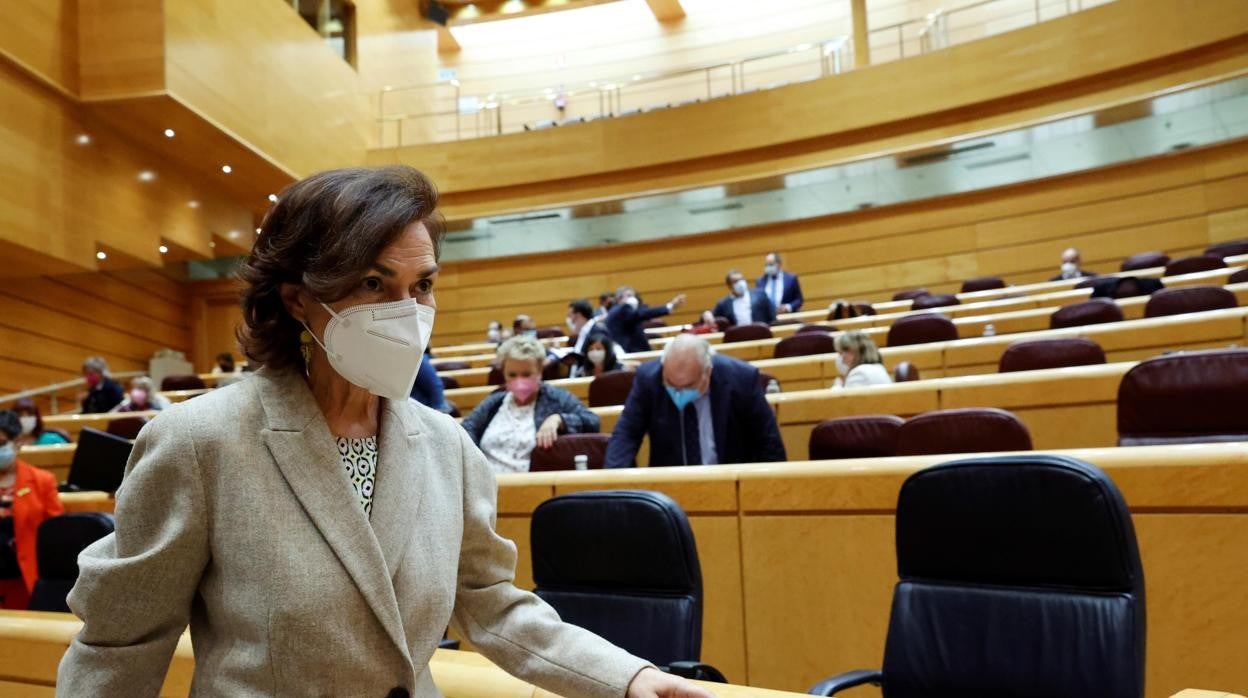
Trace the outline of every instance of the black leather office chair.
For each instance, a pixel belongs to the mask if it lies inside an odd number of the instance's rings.
[[[568,494],[545,501],[534,510],[530,534],[536,594],[552,606],[564,621],[583,627],[663,669],[688,678],[726,682],[721,672],[700,662],[703,602],[701,572],[694,538],[685,512],[668,496],[657,492],[637,490],[609,490]]]
[[[896,510],[896,540],[899,580],[895,588],[882,671],[853,671],[825,680],[809,691],[824,697],[867,682],[882,685],[886,698],[933,698],[1009,696],[1015,698],[1095,697],[1100,698],[1142,698],[1144,690],[1145,626],[1144,580],[1133,526],[1125,502],[1113,482],[1097,467],[1070,457],[1038,454],[953,461],[917,472],[903,483]]]
[[[37,561],[39,576],[35,583],[29,603],[29,611],[70,612],[65,599],[76,581],[79,573],[77,559],[80,552],[92,543],[114,531],[114,521],[112,515],[101,513],[71,513],[47,519],[40,524],[37,534]]]

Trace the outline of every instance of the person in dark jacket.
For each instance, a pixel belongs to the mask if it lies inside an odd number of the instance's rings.
[[[608,313],[605,321],[609,335],[628,353],[649,351],[651,348],[643,326],[646,321],[669,314],[685,302],[685,294],[679,294],[664,306],[651,307],[641,304],[635,290],[628,286],[621,286],[616,293],[616,303]]]
[[[424,357],[419,367],[417,375],[410,394],[411,399],[434,409],[447,413],[451,412],[451,407],[445,399],[443,382],[431,360],[432,356],[427,348]]]
[[[546,348],[536,339],[520,336],[508,340],[499,347],[497,355],[507,390],[493,393],[480,403],[462,422],[462,426],[481,450],[496,473],[528,472],[531,452],[536,448],[552,447],[560,434],[598,432],[600,424],[599,418],[576,397],[566,390],[542,383],[542,369],[546,354]]]
[[[662,360],[645,364],[640,368],[620,418],[612,432],[606,456],[605,468],[631,467],[644,436],[650,437],[650,466],[771,462],[786,461],[786,454],[773,410],[768,403],[756,368],[737,359],[712,354],[710,345],[701,337],[682,333],[665,348]]]
[[[122,386],[110,377],[107,362],[102,357],[90,357],[83,362],[82,373],[88,389],[82,398],[81,409],[82,414],[106,413],[121,404],[125,396]]]
[[[736,269],[729,271],[725,278],[725,282],[730,291],[729,295],[720,300],[712,311],[714,316],[726,318],[732,327],[757,323],[770,324],[776,320],[776,309],[763,291],[758,289],[750,289],[744,275]]]
[[[784,270],[782,255],[778,252],[769,252],[764,259],[764,274],[757,279],[755,287],[764,292],[772,303],[777,314],[783,313],[798,312],[801,308],[804,301],[800,284],[797,275]]]

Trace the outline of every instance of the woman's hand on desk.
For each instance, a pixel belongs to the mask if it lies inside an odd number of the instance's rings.
[[[544,420],[537,432],[536,437],[537,447],[545,449],[553,446],[558,437],[559,430],[562,425],[562,418],[557,413]]]
[[[682,678],[664,673],[654,668],[645,668],[634,677],[628,688],[627,698],[715,698],[712,693]]]

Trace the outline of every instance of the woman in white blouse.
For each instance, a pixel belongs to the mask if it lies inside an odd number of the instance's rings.
[[[559,387],[543,384],[541,375],[546,355],[545,347],[536,339],[519,335],[508,340],[498,348],[497,361],[505,381],[506,390],[494,393],[481,402],[463,421],[462,426],[481,450],[496,473],[528,472],[531,452],[536,448],[550,448],[560,434],[598,432],[600,419],[574,395]]]
[[[871,338],[861,331],[855,330],[839,334],[836,338],[835,344],[837,351],[837,368],[843,379],[843,387],[858,387],[888,384],[894,382],[883,364],[877,346]],[[838,384],[842,384],[839,377]]]

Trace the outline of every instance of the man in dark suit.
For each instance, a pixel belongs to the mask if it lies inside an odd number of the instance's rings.
[[[643,325],[648,320],[666,315],[681,305],[685,299],[685,294],[679,294],[664,306],[651,307],[641,304],[635,290],[628,286],[621,286],[616,293],[616,302],[607,315],[605,323],[611,338],[628,353],[647,351],[651,350]]]
[[[756,281],[756,288],[763,291],[771,302],[777,313],[786,313],[799,311],[804,301],[799,281],[797,275],[784,271],[782,258],[779,252],[770,252],[764,258],[764,274]]]
[[[750,289],[742,273],[734,269],[726,275],[725,280],[730,290],[730,294],[719,301],[713,311],[714,316],[726,318],[732,326],[760,323],[769,324],[776,319],[776,309],[762,290]]]
[[[650,466],[775,462],[787,460],[773,410],[767,402],[757,368],[731,357],[714,355],[707,341],[694,335],[681,334],[665,348],[662,360],[640,366],[622,414],[610,437],[605,462],[607,468],[631,467],[643,438],[650,436]]]

